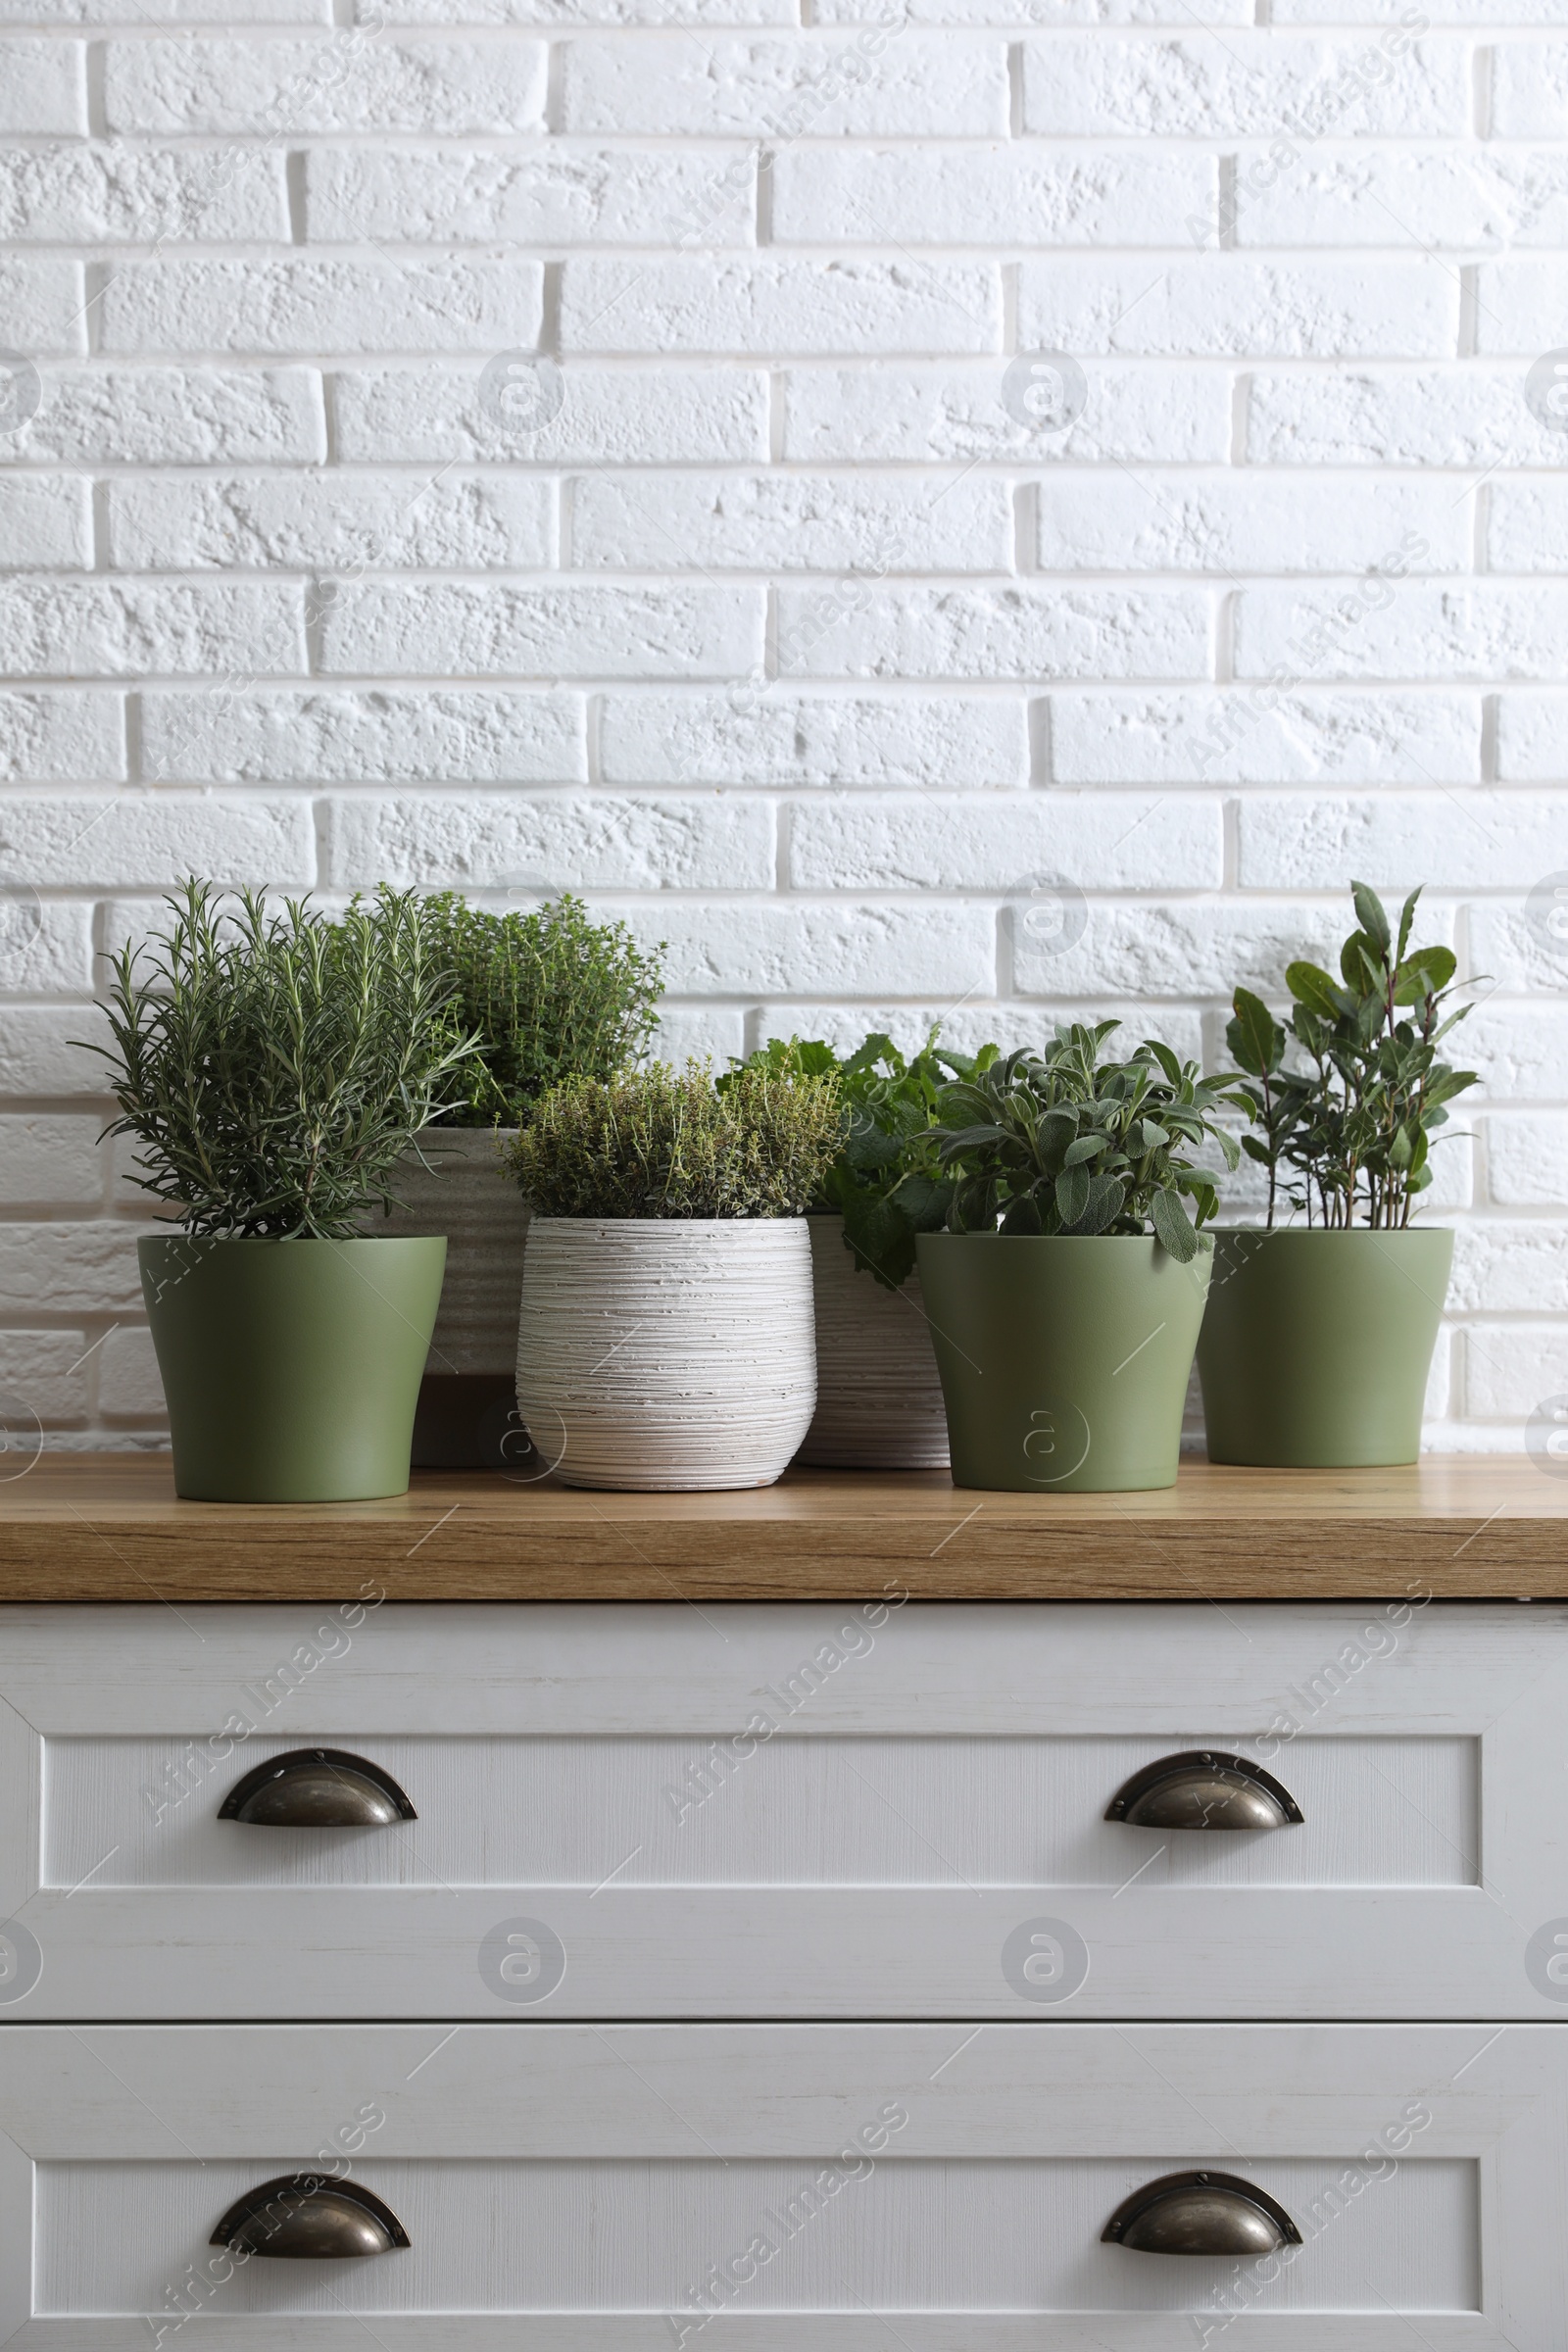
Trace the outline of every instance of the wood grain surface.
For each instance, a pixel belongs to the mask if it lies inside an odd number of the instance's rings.
[[[0,1601],[328,1600],[355,1596],[367,1583],[399,1599],[753,1599],[856,1596],[895,1584],[917,1597],[1083,1599],[1339,1598],[1403,1592],[1415,1581],[1444,1597],[1568,1598],[1568,1484],[1516,1457],[1436,1457],[1396,1470],[1290,1473],[1185,1464],[1175,1489],[1140,1494],[1049,1496],[956,1490],[945,1473],[793,1472],[773,1488],[728,1494],[638,1494],[582,1492],[487,1473],[417,1473],[408,1494],[368,1503],[269,1506],[202,1504],[175,1498],[169,1456],[45,1457],[0,1488]]]

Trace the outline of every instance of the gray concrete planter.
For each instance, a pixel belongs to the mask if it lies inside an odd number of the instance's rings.
[[[523,1256],[530,1215],[500,1158],[515,1131],[435,1126],[420,1145],[427,1167],[411,1153],[399,1169],[395,1185],[403,1205],[372,1229],[387,1236],[444,1234],[448,1243],[446,1276],[420,1392],[412,1457],[416,1467],[496,1466],[504,1458],[501,1449],[510,1421],[514,1421],[514,1375]]]
[[[797,1460],[806,1465],[880,1469],[945,1469],[949,1462],[949,1439],[942,1391],[917,1272],[894,1293],[858,1268],[843,1240],[843,1219],[837,1215],[814,1213],[808,1219],[812,1252],[817,1369],[817,1409]]]

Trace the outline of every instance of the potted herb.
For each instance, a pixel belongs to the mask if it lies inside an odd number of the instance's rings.
[[[916,1235],[942,1226],[954,1186],[939,1164],[934,1121],[939,1088],[951,1078],[970,1075],[998,1053],[989,1046],[978,1059],[940,1051],[934,1029],[920,1052],[907,1061],[885,1034],[873,1034],[842,1060],[824,1041],[773,1040],[741,1067],[838,1076],[844,1119],[842,1141],[809,1212],[817,1360],[817,1407],[798,1459],[807,1465],[893,1469],[947,1468],[949,1457],[947,1423],[915,1257]]]
[[[916,1247],[943,1387],[956,1485],[1039,1492],[1111,1492],[1170,1486],[1176,1477],[1183,1406],[1209,1280],[1212,1241],[1200,1230],[1218,1208],[1213,1178],[1185,1153],[1209,1143],[1234,1166],[1238,1148],[1214,1123],[1227,1092],[1159,1043],[1146,1043],[1124,1063],[1099,1057],[1117,1022],[1060,1029],[1042,1054],[1016,1051],[939,1093],[940,1164],[956,1180],[943,1233],[919,1235]]]
[[[446,1234],[447,1275],[415,1424],[414,1461],[426,1467],[498,1463],[513,1414],[514,1366],[527,1210],[504,1164],[504,1155],[539,1096],[568,1073],[607,1078],[646,1054],[662,986],[659,956],[641,951],[623,922],[595,923],[580,901],[568,895],[528,913],[488,911],[444,892],[422,902],[435,955],[452,979],[454,1027],[477,1035],[478,1053],[453,1066],[444,1085],[441,1125],[406,1157],[395,1182],[398,1200],[384,1231]]]
[[[1424,1393],[1450,1271],[1452,1233],[1410,1226],[1411,1214],[1431,1183],[1430,1145],[1451,1100],[1477,1082],[1476,1072],[1455,1069],[1440,1056],[1441,1043],[1471,1007],[1447,1008],[1456,958],[1444,945],[1409,948],[1419,891],[1406,898],[1395,936],[1377,894],[1358,882],[1351,886],[1357,926],[1342,947],[1339,981],[1308,961],[1292,962],[1285,977],[1294,1004],[1285,1026],[1249,991],[1238,989],[1227,1036],[1253,1127],[1242,1146],[1267,1171],[1267,1221],[1263,1230],[1219,1232],[1209,1310],[1199,1351],[1210,1459],[1239,1464],[1320,1467],[1404,1463],[1418,1457]],[[1277,1226],[1282,1207],[1305,1225]]]
[[[135,1138],[140,1187],[179,1209],[182,1232],[138,1243],[141,1279],[171,1417],[176,1489],[183,1496],[231,1501],[353,1500],[406,1490],[415,1403],[441,1288],[446,1243],[438,1237],[364,1238],[367,1207],[387,1196],[397,1165],[470,1048],[451,1025],[448,988],[416,899],[384,892],[334,921],[293,901],[278,914],[252,892],[227,908],[211,885],[190,881],[168,933],[119,956],[107,1010],[114,1044],[104,1048],[121,1115],[106,1132]]]
[[[525,1252],[516,1373],[518,1410],[539,1454],[569,1485],[637,1490],[720,1489],[771,1484],[796,1452],[813,1414],[815,1375],[809,1245],[804,1215],[839,1144],[839,1087],[832,1076],[739,1070],[721,1093],[705,1063],[659,1065],[607,1080],[569,1079],[542,1098],[511,1148],[510,1163],[532,1213]]]

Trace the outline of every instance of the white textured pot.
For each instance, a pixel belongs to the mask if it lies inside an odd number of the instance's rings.
[[[517,1409],[539,1453],[568,1485],[637,1491],[723,1490],[771,1484],[792,1459],[812,1417],[816,1384],[809,1243],[805,1218],[702,1220],[533,1218],[528,1231],[516,1360]]]
[[[415,1466],[474,1466],[499,1460],[512,1407],[522,1267],[529,1213],[500,1157],[515,1131],[450,1127],[438,1122],[420,1141],[426,1166],[412,1152],[404,1157],[393,1180],[402,1204],[372,1230],[388,1236],[444,1234],[448,1240],[447,1268],[413,1437]]]
[[[858,1267],[843,1239],[843,1217],[819,1212],[808,1219],[812,1252],[818,1374],[816,1410],[798,1458],[807,1465],[908,1470],[949,1466],[949,1443],[943,1397],[917,1273],[893,1293]]]

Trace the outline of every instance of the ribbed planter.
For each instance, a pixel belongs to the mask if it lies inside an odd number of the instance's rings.
[[[771,1484],[796,1453],[811,1420],[816,1395],[810,1250],[806,1219],[612,1220],[533,1218],[527,1237],[516,1362],[517,1407],[538,1454],[568,1485],[637,1491],[721,1490]]]
[[[413,1460],[418,1467],[493,1466],[503,1458],[498,1448],[512,1410],[523,1253],[529,1213],[500,1158],[515,1131],[448,1127],[442,1122],[428,1131],[420,1147],[427,1167],[412,1152],[400,1164],[393,1183],[402,1204],[372,1230],[390,1236],[444,1234],[448,1242],[447,1272],[416,1418]]]
[[[1413,1463],[1419,1456],[1425,1390],[1450,1271],[1454,1236],[1448,1230],[1291,1230],[1219,1232],[1215,1269],[1198,1358],[1202,1386],[1209,1459],[1238,1465],[1323,1468]]]
[[[196,1239],[175,1234],[137,1243],[142,1285],[170,1413],[176,1493],[213,1501],[280,1502],[365,1499],[403,1493],[409,1484],[411,1435],[421,1369],[441,1289],[446,1244],[439,1238],[315,1240]]]
[[[920,1235],[917,1252],[947,1408],[954,1481],[963,1487],[1043,1493],[1138,1491],[1171,1486],[1177,1473],[1184,1401],[1210,1279],[1212,1253],[1205,1237],[1196,1260],[1181,1265],[1151,1238],[978,1235]]]
[[[949,1444],[941,1387],[917,1272],[894,1293],[858,1267],[844,1241],[842,1216],[818,1212],[808,1219],[812,1254],[817,1371],[817,1407],[798,1458],[805,1465],[906,1470],[948,1467]]]

